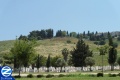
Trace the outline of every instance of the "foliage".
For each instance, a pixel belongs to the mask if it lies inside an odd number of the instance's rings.
[[[95,41],[94,44],[99,45],[99,42],[97,41]]]
[[[114,41],[113,45],[116,49],[118,47],[118,43],[115,43]]]
[[[120,41],[120,36],[116,39],[119,41]]]
[[[107,75],[110,77],[116,77],[118,75],[114,74],[111,74],[111,73]]]
[[[118,57],[117,62],[119,65],[120,67],[120,57]]]
[[[49,74],[45,77],[48,78],[54,77],[54,75]]]
[[[51,63],[50,54],[49,54],[47,59],[46,66],[48,69],[47,71],[49,72],[49,68],[51,65]]]
[[[69,40],[67,40],[67,43],[71,43],[71,41]]]
[[[102,41],[99,41],[99,45],[105,45],[106,42],[104,40],[100,40]]]
[[[39,73],[40,63],[40,58],[39,54],[38,54],[36,62],[36,66],[38,70]]]
[[[64,37],[68,36],[68,32],[66,31],[58,30],[56,33],[56,37]]]
[[[62,67],[66,65],[66,63],[64,59],[60,58],[58,58],[56,62],[57,67]]]
[[[56,62],[59,57],[60,59],[60,56],[54,56],[56,57],[52,57],[51,60],[51,66],[56,67],[57,67],[57,66]]]
[[[16,78],[21,78],[21,76],[19,75],[16,75],[12,77]]]
[[[39,31],[38,30],[30,32],[29,36],[28,34],[28,39],[31,40],[35,39],[38,40],[44,39],[48,38],[46,39],[54,37],[53,36],[53,29],[48,29]]]
[[[103,77],[104,74],[102,73],[97,73],[97,77]]]
[[[111,66],[111,71],[115,70],[114,69],[114,63],[116,62],[117,56],[117,51],[113,44],[113,41],[111,36],[109,32],[108,34],[109,44],[109,46],[111,46],[111,48],[109,48],[109,51],[108,62]]]
[[[51,65],[51,63],[50,54],[49,54],[47,59],[46,66],[48,69]]]
[[[27,36],[19,35],[21,36],[17,39],[22,40],[28,40]]]
[[[73,65],[76,67],[82,67],[86,65],[85,62],[86,57],[90,57],[91,56],[92,58],[92,53],[93,55],[92,51],[89,50],[89,46],[85,44],[85,42],[81,39],[79,40],[78,41],[76,45],[76,49],[75,47],[73,51],[71,51],[71,53],[72,57],[71,55]]]
[[[109,46],[105,45],[103,46],[102,46],[96,49],[98,49],[100,53],[100,55],[104,55],[108,52]]]
[[[95,65],[95,60],[91,57],[86,57],[85,61],[86,65],[89,65],[90,67],[90,72],[91,70],[91,66]]]
[[[65,47],[62,51],[62,54],[63,56],[66,63],[68,59],[69,50],[66,48]]]
[[[66,75],[62,74],[59,74],[58,77],[64,77]]]
[[[44,77],[44,75],[37,75],[37,79],[38,78]]]
[[[32,61],[35,56],[35,52],[34,47],[35,42],[31,41],[20,40],[16,40],[13,47],[11,48],[10,53],[11,51],[10,56],[12,56],[12,57],[14,64],[14,68],[15,68],[19,67],[19,69],[22,65],[26,67],[30,64],[31,64]]]
[[[35,77],[31,74],[28,74],[27,77],[28,78],[32,78]]]

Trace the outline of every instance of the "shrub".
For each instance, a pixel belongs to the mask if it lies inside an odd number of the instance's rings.
[[[60,73],[58,77],[64,77],[66,75],[61,74]]]
[[[16,75],[12,77],[16,78],[20,78],[22,77],[18,75]]]
[[[32,74],[28,74],[27,77],[28,78],[33,78],[33,75]]]
[[[71,41],[69,40],[67,40],[67,43],[71,43]]]
[[[109,74],[109,77],[116,77],[118,75],[114,74]]]
[[[118,76],[120,76],[120,73],[118,73]]]
[[[103,77],[103,73],[97,73],[97,77]]]
[[[89,77],[96,77],[96,75],[92,74],[90,74]]]
[[[97,45],[100,43],[96,41],[93,43]]]
[[[45,77],[48,78],[54,77],[54,75],[49,74]]]
[[[99,40],[99,45],[105,45],[107,43],[103,40],[101,40],[100,42]]]
[[[37,75],[37,78],[45,77],[43,75]]]

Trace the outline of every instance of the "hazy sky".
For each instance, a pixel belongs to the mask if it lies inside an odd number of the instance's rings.
[[[15,39],[17,35],[18,36],[23,35],[28,35],[30,31],[37,30],[46,29],[51,28],[55,30],[55,31],[60,29],[63,30],[68,30],[69,32],[73,31],[81,33],[84,31],[86,31],[87,33],[88,30],[92,32],[93,31],[103,32],[112,31],[120,31],[120,0],[0,0],[0,41],[3,40],[8,40]]]

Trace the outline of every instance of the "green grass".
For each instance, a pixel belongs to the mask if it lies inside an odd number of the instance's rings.
[[[15,79],[18,80],[120,80],[120,77],[64,77],[60,78],[27,78]]]

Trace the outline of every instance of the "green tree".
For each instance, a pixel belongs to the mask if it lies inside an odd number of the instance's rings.
[[[35,43],[32,41],[18,40],[16,40],[13,47],[12,47],[10,51],[11,53],[9,54],[11,54],[13,58],[16,63],[17,66],[18,64],[19,68],[19,76],[20,74],[20,70],[21,66],[26,64],[27,67],[32,61],[35,55],[35,51],[34,46]]]
[[[114,63],[116,62],[117,56],[117,51],[113,44],[113,41],[111,36],[109,32],[108,33],[109,45],[111,48],[109,48],[109,51],[108,62],[111,66],[111,71],[115,70],[114,69]]]
[[[57,66],[55,62],[56,62],[59,57],[60,59],[60,56],[54,56],[56,57],[52,57],[51,60],[51,66],[55,67],[56,69]]]
[[[39,73],[40,63],[40,58],[39,54],[38,54],[36,62],[36,66]]]
[[[102,74],[103,72],[103,57],[108,51],[109,47],[107,45],[103,45],[105,46],[102,46],[96,49],[98,49],[100,53],[100,54],[102,57]]]
[[[81,39],[79,40],[78,41],[76,45],[76,49],[75,47],[73,51],[71,51],[71,56],[72,62],[75,67],[81,67],[86,66],[85,61],[86,57],[92,57],[92,52],[93,51],[89,50],[89,46],[85,44],[85,42]]]
[[[61,67],[60,73],[61,71],[62,73],[62,66],[63,68],[66,64],[65,60],[61,58],[58,58],[56,62],[57,67]]]
[[[48,69],[47,71],[49,72],[49,68],[51,65],[51,61],[50,54],[49,54],[47,59],[46,66]]]
[[[119,70],[120,68],[120,56],[117,60],[117,62],[119,65]]]
[[[66,48],[65,47],[62,51],[62,54],[63,56],[66,63],[68,59],[69,50]]]
[[[116,39],[119,41],[120,41],[120,36]]]
[[[94,64],[95,66],[95,60],[91,57],[86,57],[85,61],[86,65],[89,65],[90,67],[90,71],[92,71],[91,68]]]

